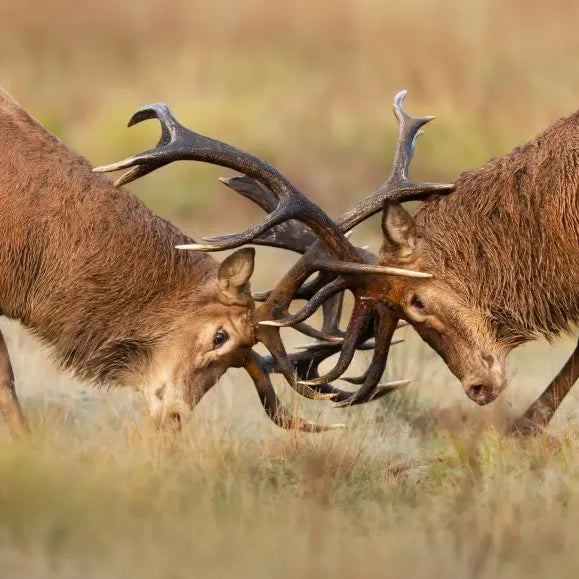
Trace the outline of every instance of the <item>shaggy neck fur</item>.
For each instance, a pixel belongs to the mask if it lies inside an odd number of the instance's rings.
[[[506,344],[515,345],[544,335],[548,340],[579,320],[579,112],[557,122],[533,141],[516,149],[507,156],[492,160],[481,168],[464,174],[457,180],[455,192],[449,196],[424,203],[416,218],[419,234],[423,238],[426,262],[430,270],[464,296],[467,304],[484,312],[499,340]]]
[[[217,263],[207,255],[176,250],[174,246],[192,241],[170,223],[158,217],[126,190],[113,188],[109,179],[91,172],[91,166],[84,158],[70,151],[23,111],[8,94],[0,91],[0,234],[3,243],[0,258],[0,310],[3,315],[19,320],[52,347],[58,361],[84,379],[105,383],[118,381],[123,371],[147,357],[150,350],[169,330],[181,312],[207,300],[198,288],[215,278]]]

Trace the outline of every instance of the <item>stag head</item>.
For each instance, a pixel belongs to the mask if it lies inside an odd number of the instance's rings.
[[[158,425],[168,425],[179,428],[185,421],[198,401],[217,381],[229,367],[239,367],[245,364],[255,343],[255,330],[251,321],[254,309],[249,283],[253,270],[255,252],[253,248],[244,248],[237,251],[218,264],[210,260],[205,272],[205,283],[200,284],[193,270],[190,283],[187,279],[180,283],[173,283],[170,289],[173,295],[161,292],[144,313],[148,335],[154,335],[156,327],[163,326],[163,334],[146,344],[141,344],[143,355],[139,356],[141,364],[126,364],[121,382],[142,390],[151,416]],[[201,268],[201,264],[191,263],[192,270]]]
[[[380,253],[380,263],[388,266],[434,272],[433,277],[426,279],[390,279],[383,285],[383,298],[396,315],[410,323],[423,339],[441,356],[455,376],[460,380],[467,396],[481,406],[492,402],[505,388],[505,361],[509,348],[497,340],[489,322],[489,316],[470,303],[441,270],[440,259],[434,259],[429,243],[420,233],[413,218],[398,202],[387,201],[384,206],[382,222],[383,242]]]

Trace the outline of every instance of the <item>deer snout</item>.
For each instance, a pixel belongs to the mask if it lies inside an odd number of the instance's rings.
[[[494,401],[504,389],[506,384],[505,379],[504,364],[498,359],[491,355],[483,354],[480,357],[481,364],[477,364],[479,367],[467,379],[463,380],[463,387],[468,397],[480,406],[486,405]]]
[[[155,384],[143,389],[143,392],[147,403],[150,415],[157,427],[165,429],[175,430],[179,431],[187,421],[192,411],[184,392],[184,388],[176,387],[170,383],[166,383],[159,386]]]
[[[465,390],[468,397],[476,403],[481,406],[487,405],[496,399],[500,393],[493,385],[483,384],[474,384],[470,386],[465,386]]]
[[[164,410],[161,418],[160,425],[162,428],[166,428],[177,431],[180,431],[182,427],[187,420],[191,412],[189,408],[184,404],[172,404]]]

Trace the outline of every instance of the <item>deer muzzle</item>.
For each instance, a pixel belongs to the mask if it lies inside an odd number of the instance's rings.
[[[481,356],[483,363],[479,371],[462,380],[464,389],[467,396],[477,404],[483,406],[493,402],[501,393],[504,389],[506,385],[504,363],[492,356]]]

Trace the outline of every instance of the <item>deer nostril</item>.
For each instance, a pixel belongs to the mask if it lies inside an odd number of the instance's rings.
[[[178,431],[181,430],[183,419],[180,413],[173,411],[168,414],[166,420],[167,424],[172,428]]]
[[[483,406],[493,401],[497,397],[498,393],[493,387],[489,385],[479,384],[474,384],[466,389],[468,397],[479,405]]]

